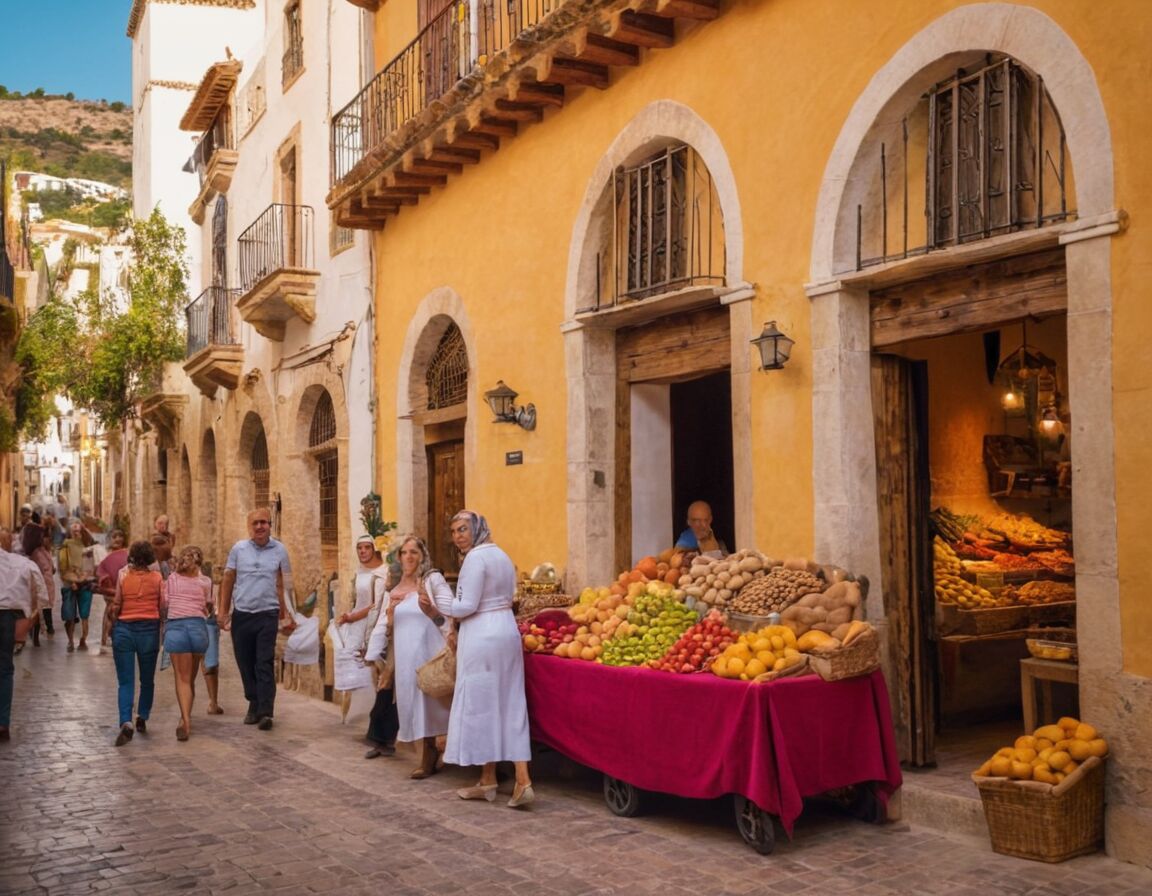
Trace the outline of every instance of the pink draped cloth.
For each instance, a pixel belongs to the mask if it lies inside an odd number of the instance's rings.
[[[713,798],[733,793],[745,796],[767,812],[777,816],[790,837],[805,797],[853,784],[877,782],[876,792],[884,803],[902,782],[885,681],[880,672],[829,683],[816,676],[786,678],[762,685],[723,679],[708,673],[678,675],[642,668],[622,668],[528,653],[525,657],[526,687],[532,738],[579,762],[641,789],[694,798]]]

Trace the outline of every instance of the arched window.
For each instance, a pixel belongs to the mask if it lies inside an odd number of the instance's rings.
[[[251,470],[254,492],[253,507],[265,507],[270,505],[270,469],[266,436],[262,427],[254,442],[251,457]]]
[[[318,400],[314,410],[309,433],[309,448],[315,450],[319,488],[319,525],[321,546],[335,546],[338,542],[338,456],[335,444],[336,422],[331,395],[325,390]]]
[[[428,410],[436,410],[465,402],[467,397],[468,362],[466,348],[462,334],[454,322],[446,330],[428,364],[426,379],[428,398]]]

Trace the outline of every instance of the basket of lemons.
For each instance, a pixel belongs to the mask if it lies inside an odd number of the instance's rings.
[[[1104,762],[1109,746],[1092,725],[1065,716],[1055,724],[1039,727],[1033,734],[1019,737],[1012,746],[1001,748],[973,774],[982,802],[994,852],[1047,862],[1057,862],[1097,850],[1104,841]]]

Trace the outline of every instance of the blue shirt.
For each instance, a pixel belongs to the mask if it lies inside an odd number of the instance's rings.
[[[277,588],[278,573],[282,572],[286,580],[291,573],[288,554],[283,544],[272,537],[263,548],[250,539],[244,539],[235,543],[229,553],[225,569],[236,572],[232,596],[233,608],[237,611],[249,613],[279,610],[280,605]]]

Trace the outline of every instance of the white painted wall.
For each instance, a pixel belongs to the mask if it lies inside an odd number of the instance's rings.
[[[657,384],[638,384],[631,387],[631,424],[632,556],[633,565],[644,556],[657,554],[668,547],[667,535],[672,517],[672,436],[669,386]]]

